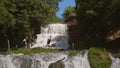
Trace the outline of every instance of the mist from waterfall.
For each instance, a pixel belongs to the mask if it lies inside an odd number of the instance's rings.
[[[37,34],[37,37],[35,45],[34,45],[30,48],[41,47],[45,47],[47,45],[47,41],[50,36],[51,36],[51,39],[50,46],[54,48],[61,49],[67,49],[69,46],[68,42],[69,38],[68,33],[67,35],[67,31],[68,29],[67,24],[61,24],[57,23],[59,24],[51,24],[45,25],[41,27],[41,34]]]

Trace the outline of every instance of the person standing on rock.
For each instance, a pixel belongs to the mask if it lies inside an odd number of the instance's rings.
[[[51,46],[49,45],[51,41],[51,37],[53,36],[50,36],[47,41],[47,43],[46,47],[47,47]]]
[[[23,40],[23,41],[25,44],[25,48],[28,48],[28,43],[29,41],[27,35]]]

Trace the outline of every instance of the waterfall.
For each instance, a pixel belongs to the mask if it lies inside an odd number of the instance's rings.
[[[50,36],[51,36],[51,40],[50,45],[52,48],[65,49],[67,49],[69,46],[68,42],[69,38],[67,32],[67,28],[68,30],[67,24],[47,24],[49,25],[45,25],[41,27],[41,34],[37,34],[37,36],[36,43],[30,48],[41,47],[45,47],[47,45],[47,41]]]
[[[89,62],[88,61],[88,57],[87,55],[88,51],[79,51],[77,56],[69,56],[70,52],[68,51],[64,52],[54,53],[45,53],[47,54],[43,53],[41,54],[25,55],[16,55],[18,54],[14,55],[16,54],[12,55],[14,54],[10,55],[0,55],[0,68],[90,68]]]
[[[0,68],[17,68],[12,64],[14,63],[11,63],[13,58],[12,55],[0,55]]]
[[[83,51],[78,52],[78,55],[73,57],[70,57],[66,59],[63,61],[65,65],[65,68],[90,68],[90,65],[88,59],[88,51],[85,50]]]
[[[86,50],[81,50],[83,51],[78,51],[78,54],[76,56],[72,56],[68,55],[70,54],[70,51],[67,51],[55,53],[47,53],[35,54],[29,55],[17,54],[1,55],[0,56],[0,68],[91,68],[89,63],[88,56],[88,51]],[[110,56],[112,60],[111,68],[120,68],[120,58],[116,58],[112,55],[110,53]]]
[[[120,68],[120,58],[116,57],[114,57],[114,56],[110,54],[111,59],[112,61],[111,68]]]

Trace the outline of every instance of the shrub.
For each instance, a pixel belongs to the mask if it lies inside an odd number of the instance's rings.
[[[108,52],[104,49],[96,48],[90,48],[89,50],[89,54],[88,55],[91,67],[92,68],[110,68],[112,62]]]

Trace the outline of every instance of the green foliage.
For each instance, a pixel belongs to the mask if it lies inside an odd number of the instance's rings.
[[[75,56],[79,53],[75,50],[71,50],[70,53],[69,57],[70,56]]]
[[[89,51],[89,55],[88,53],[90,63],[92,68],[110,68],[112,62],[108,52],[104,49],[96,48],[90,48]]]
[[[15,22],[13,18],[13,14],[12,16],[4,6],[4,4],[0,4],[0,29],[1,27],[0,33],[5,33],[11,28],[14,26]]]
[[[65,10],[63,14],[62,15],[64,19],[66,19],[71,16],[76,16],[75,7],[69,6],[65,9]]]
[[[106,42],[106,36],[109,34],[113,33],[120,28],[120,22],[119,24],[120,20],[120,5],[117,4],[120,4],[120,0],[76,0],[76,14],[79,27],[78,29],[80,29],[81,40],[83,40],[83,41],[91,43],[90,45],[94,44],[96,45],[100,45],[100,46],[105,44]]]
[[[38,48],[30,49],[20,48],[17,50],[9,50],[6,52],[11,53],[20,54],[18,53],[26,54],[30,54],[41,53],[54,52],[59,52],[59,50],[57,49],[50,49]]]
[[[45,24],[51,22],[53,22],[57,20],[56,13],[58,9],[58,3],[63,0],[0,0],[0,36],[1,34],[5,36],[5,40],[9,40],[11,45],[11,48],[15,47],[17,45],[19,47],[23,47],[22,44],[23,46],[23,42],[22,40],[26,37],[24,36],[28,36],[31,39],[36,33],[40,33],[40,28],[41,24]],[[3,46],[7,46],[5,45],[0,45]]]

